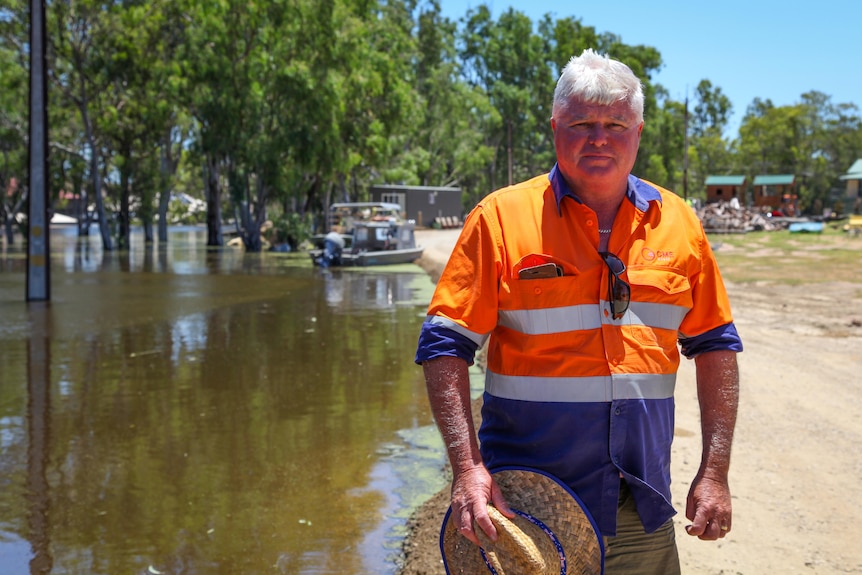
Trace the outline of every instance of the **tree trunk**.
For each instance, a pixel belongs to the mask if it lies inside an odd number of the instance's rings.
[[[266,217],[267,187],[259,175],[256,179],[256,208],[253,213],[251,209],[251,201],[247,202],[246,210],[247,214],[244,238],[244,243],[247,250],[253,252],[260,252],[263,248],[263,244],[261,234],[261,229]]]
[[[207,154],[206,160],[205,175],[205,189],[207,205],[207,214],[206,218],[207,228],[207,246],[222,246],[224,245],[221,229],[221,192],[219,183],[218,160]]]
[[[14,213],[9,216],[4,208],[2,215],[3,215],[2,222],[7,245],[14,245],[14,228],[13,230]]]
[[[120,210],[118,216],[118,249],[128,249],[130,246],[130,211],[129,188],[129,169],[125,166],[121,169],[120,178]]]
[[[89,116],[85,97],[82,102],[81,107],[81,111],[84,122],[87,143],[90,148],[90,168],[94,195],[100,231],[103,243],[103,249],[106,251],[113,251],[113,245],[110,233],[109,223],[107,220],[102,191],[102,184],[101,173],[99,167],[99,153]],[[86,225],[86,230],[90,227]]]
[[[160,192],[158,208],[158,238],[160,243],[167,243],[168,239],[168,212],[171,196],[171,183],[177,167],[177,161],[174,162],[171,145],[170,132],[168,132],[164,138],[160,147],[161,153],[161,181],[162,189]]]
[[[27,192],[25,191],[13,207],[9,210],[6,205],[3,206],[4,218],[4,223],[3,221],[7,241],[7,245],[14,245],[14,227],[16,224],[15,215],[22,207],[28,196]]]

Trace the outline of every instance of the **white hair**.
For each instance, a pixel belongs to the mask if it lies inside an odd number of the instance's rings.
[[[554,114],[559,109],[565,109],[573,98],[588,103],[611,105],[618,102],[627,102],[639,121],[643,122],[644,97],[642,84],[629,67],[621,62],[595,52],[591,49],[586,49],[581,55],[572,57],[563,69],[555,89],[553,102]]]

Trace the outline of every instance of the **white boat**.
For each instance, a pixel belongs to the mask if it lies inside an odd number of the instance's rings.
[[[400,214],[401,209],[398,204],[370,202],[362,203],[343,203],[333,204],[328,217],[330,229],[341,235],[343,245],[339,246],[322,235],[313,237],[316,248],[309,251],[314,264],[323,267],[334,266],[365,266],[410,263],[419,258],[424,250],[415,244],[415,223],[411,220],[404,220]]]

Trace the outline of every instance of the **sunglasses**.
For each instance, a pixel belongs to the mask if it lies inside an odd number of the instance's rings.
[[[631,295],[631,286],[621,278],[621,274],[625,273],[626,267],[622,260],[612,253],[606,252],[599,252],[610,272],[608,282],[608,300],[611,306],[612,316],[614,320],[622,318],[628,309]]]

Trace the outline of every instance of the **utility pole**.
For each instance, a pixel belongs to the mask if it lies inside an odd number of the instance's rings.
[[[686,92],[684,111],[684,147],[683,170],[683,197],[686,201],[688,198],[688,123],[689,119],[688,112],[688,101],[687,90]]]
[[[26,301],[50,301],[50,221],[48,213],[48,162],[47,71],[46,66],[45,5],[44,0],[31,0],[30,17],[30,57],[29,142],[28,221],[28,235]]]
[[[510,187],[513,183],[513,159],[512,136],[512,121],[508,119],[507,124],[507,149],[508,171],[508,184]]]

